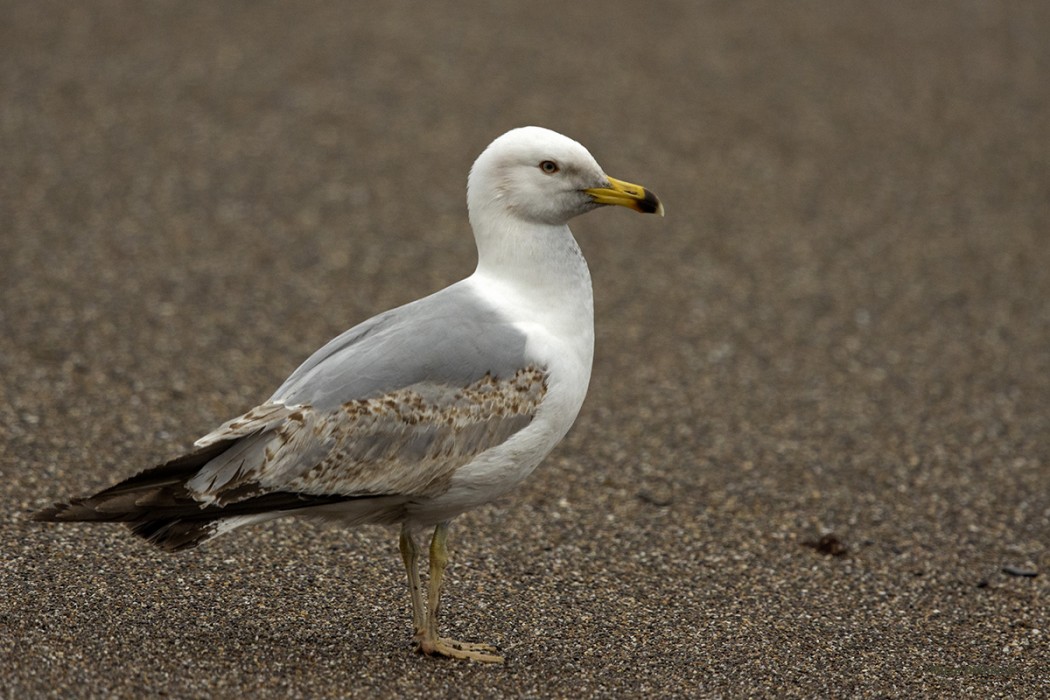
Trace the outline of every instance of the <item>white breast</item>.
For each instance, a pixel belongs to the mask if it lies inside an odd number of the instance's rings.
[[[419,525],[434,524],[491,501],[514,488],[533,471],[570,429],[583,404],[589,382],[593,356],[593,302],[589,273],[580,255],[580,268],[571,276],[560,275],[554,288],[538,289],[535,284],[522,288],[479,272],[467,280],[485,298],[493,303],[527,337],[526,356],[528,362],[546,368],[548,385],[546,395],[533,421],[502,444],[488,450],[457,471],[447,492],[436,498],[410,507],[411,519]]]

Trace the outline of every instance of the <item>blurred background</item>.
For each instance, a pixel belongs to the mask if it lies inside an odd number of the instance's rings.
[[[0,469],[7,514],[0,536],[0,696],[157,694],[559,696],[594,695],[1035,694],[1050,678],[1047,570],[1050,535],[1050,5],[1040,2],[696,2],[632,3],[12,2],[0,6]],[[354,323],[470,274],[476,259],[465,212],[465,176],[476,155],[501,132],[529,123],[549,127],[583,142],[611,175],[652,188],[668,207],[665,220],[601,210],[572,225],[594,275],[597,343],[590,395],[573,432],[514,498],[456,521],[448,633],[499,642],[510,662],[499,670],[425,662],[409,653],[407,605],[393,535],[380,529],[349,532],[275,522],[177,559],[144,548],[119,528],[40,527],[24,515],[54,499],[91,491],[176,454],[214,426],[266,397],[313,349]]]

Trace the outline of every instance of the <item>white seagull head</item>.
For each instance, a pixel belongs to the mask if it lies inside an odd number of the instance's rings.
[[[655,195],[640,186],[610,178],[586,149],[576,141],[558,133],[541,127],[529,126],[512,130],[495,139],[475,161],[468,180],[468,206],[472,222],[481,217],[511,217],[524,223],[563,227],[570,219],[604,205],[623,205],[640,212],[663,214],[663,207]]]

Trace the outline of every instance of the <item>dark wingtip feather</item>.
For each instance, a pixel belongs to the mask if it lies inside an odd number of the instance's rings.
[[[50,522],[108,521],[119,520],[119,514],[102,512],[85,503],[86,499],[72,499],[69,503],[57,502],[50,506],[33,513],[30,517],[33,521]]]
[[[59,522],[63,520],[61,515],[70,508],[69,504],[57,502],[48,507],[34,512],[29,516],[31,520],[43,522]]]
[[[111,509],[93,507],[84,503],[92,499],[75,499],[69,503],[59,502],[31,514],[30,518],[35,521],[46,522],[107,522],[120,521],[125,522],[133,534],[166,551],[173,552],[194,548],[217,534],[217,522],[222,519],[218,515],[213,519],[185,520],[177,517],[150,519],[131,519],[147,517],[141,511],[136,513]]]
[[[213,520],[203,521],[188,521],[177,518],[150,520],[127,524],[133,534],[166,551],[173,552],[194,548],[215,536],[217,521]]]
[[[230,442],[221,442],[194,451],[163,464],[143,471],[115,485],[89,496],[72,498],[67,502],[58,502],[31,515],[32,520],[47,522],[123,522],[140,521],[150,517],[151,510],[181,508],[193,512],[201,506],[185,491],[185,482],[195,474],[199,468],[228,448]]]
[[[201,503],[185,488],[186,481],[194,476],[199,468],[228,448],[230,443],[217,443],[144,471],[91,496],[75,498],[66,503],[56,503],[31,515],[32,520],[48,522],[124,522],[138,536],[167,551],[178,551],[195,547],[220,533],[219,523],[231,517],[293,510],[351,500],[354,496],[332,495],[316,496],[291,492],[273,492],[254,495],[250,493],[238,494],[236,500],[220,505]]]

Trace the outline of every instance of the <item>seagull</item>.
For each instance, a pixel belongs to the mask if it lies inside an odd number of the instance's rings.
[[[477,247],[478,264],[472,275],[434,294],[380,314],[345,331],[314,353],[264,402],[195,441],[194,450],[91,495],[56,504],[34,514],[36,521],[123,522],[138,536],[167,551],[186,550],[242,526],[291,515],[331,520],[350,526],[365,524],[400,525],[399,547],[408,578],[416,650],[425,654],[492,663],[504,662],[495,646],[446,639],[438,634],[438,609],[446,564],[449,523],[455,516],[507,494],[530,474],[570,429],[583,403],[591,372],[594,339],[592,286],[588,266],[567,224],[572,218],[608,204],[663,216],[661,200],[643,187],[609,177],[583,145],[552,130],[532,126],[513,129],[494,140],[477,159],[468,175],[467,208]],[[426,597],[420,580],[418,533],[432,527]]]

